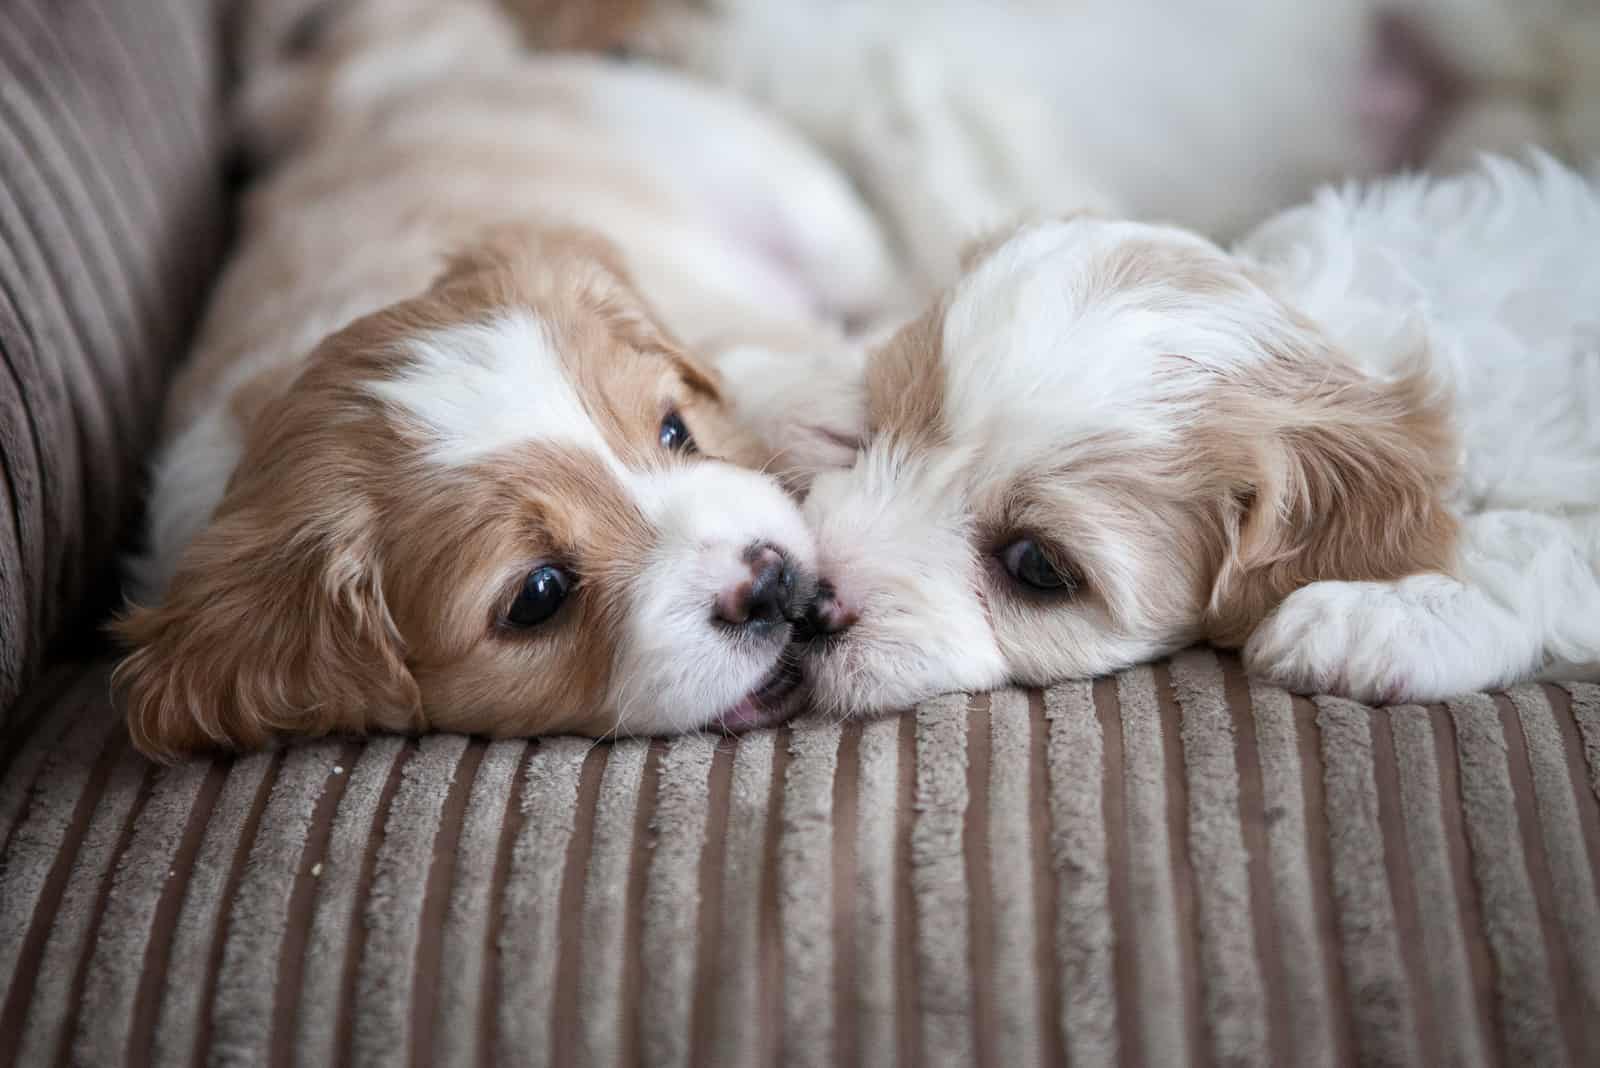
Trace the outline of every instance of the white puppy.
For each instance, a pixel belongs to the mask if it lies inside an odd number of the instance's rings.
[[[842,714],[894,709],[939,692],[1101,674],[1200,640],[1241,647],[1253,672],[1294,688],[1384,702],[1422,700],[1539,677],[1594,673],[1600,666],[1600,233],[1600,189],[1543,159],[1529,169],[1496,161],[1455,180],[1401,179],[1324,195],[1268,223],[1231,253],[1179,229],[1082,217],[1030,226],[972,253],[967,274],[933,308],[867,361],[865,448],[850,469],[818,474],[805,505],[832,597],[819,597],[808,674],[821,705]]]

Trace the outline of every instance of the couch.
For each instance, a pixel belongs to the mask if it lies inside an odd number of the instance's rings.
[[[1600,1063],[1600,687],[1533,685],[1429,707],[1370,708],[1333,698],[1301,698],[1248,680],[1235,659],[1201,649],[1093,682],[941,698],[871,724],[808,720],[734,739],[705,736],[598,744],[568,738],[494,742],[467,737],[332,739],[266,753],[158,768],[133,752],[108,694],[112,657],[99,626],[117,603],[116,554],[129,545],[161,396],[227,241],[231,181],[220,107],[227,89],[227,5],[216,0],[15,0],[0,11],[0,945],[0,1065],[397,1064],[1569,1064]]]

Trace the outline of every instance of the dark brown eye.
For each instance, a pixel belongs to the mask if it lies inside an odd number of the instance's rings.
[[[1070,568],[1059,567],[1033,538],[1018,538],[999,551],[998,558],[1009,575],[1019,584],[1037,591],[1069,595],[1077,590],[1080,580]]]
[[[571,575],[561,568],[551,565],[541,565],[529,572],[518,595],[506,613],[505,621],[509,626],[525,629],[545,623],[559,611],[573,584]]]
[[[689,453],[697,451],[694,441],[680,415],[675,409],[665,417],[659,429],[658,440],[661,446],[670,451],[679,451]]]

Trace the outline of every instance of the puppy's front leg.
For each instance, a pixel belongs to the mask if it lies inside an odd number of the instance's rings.
[[[1493,512],[1472,517],[1463,525],[1459,577],[1424,573],[1393,582],[1317,582],[1295,591],[1253,632],[1243,655],[1250,672],[1298,692],[1338,694],[1377,704],[1435,700],[1547,674],[1569,677],[1592,674],[1600,664],[1600,528],[1594,518],[1574,519],[1522,512]]]

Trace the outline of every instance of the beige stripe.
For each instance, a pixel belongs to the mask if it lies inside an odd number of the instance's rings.
[[[929,1064],[969,1065],[973,1062],[972,1004],[968,931],[968,894],[963,852],[964,815],[968,804],[966,737],[968,697],[957,693],[925,702],[916,711],[916,814],[911,837],[911,883],[915,899],[919,993],[917,1005],[923,1039],[923,1054]]]
[[[1442,816],[1439,774],[1431,715],[1425,709],[1410,706],[1392,708],[1387,711],[1395,746],[1407,846],[1418,899],[1423,955],[1441,1048],[1451,1064],[1469,1067],[1487,1063],[1482,1037],[1482,1021],[1478,1020],[1469,964],[1461,935],[1461,921]]]
[[[886,717],[862,726],[859,769],[845,769],[845,774],[859,773],[855,903],[857,999],[861,1063],[892,1068],[898,1060],[896,1017],[896,974],[895,853],[897,824],[898,742],[899,721]],[[1026,704],[1022,728],[1026,730]]]
[[[758,1031],[760,904],[775,731],[764,731],[742,735],[735,750],[729,803],[722,894],[722,936],[718,942],[716,1002],[713,1062],[719,1065],[739,1065],[756,1046]]]
[[[225,905],[224,890],[252,808],[276,756],[269,751],[234,761],[210,818],[191,872],[174,934],[168,962],[155,1037],[153,1062],[162,1065],[189,1064],[209,998],[209,967],[220,916]]]
[[[783,1057],[785,1064],[826,1066],[834,1060],[833,887],[832,806],[837,755],[841,733],[838,725],[810,720],[797,723],[791,732],[782,806],[782,832],[778,853],[780,925],[784,966]]]
[[[302,1065],[339,1063],[342,1051],[337,1049],[344,978],[353,924],[362,922],[356,911],[363,863],[385,785],[395,764],[405,750],[405,740],[382,735],[367,742],[355,766],[342,772],[352,776],[338,805],[318,881],[316,906],[309,935],[297,1017],[296,1058]]]
[[[649,872],[645,894],[641,959],[644,974],[640,1010],[644,1041],[642,1055],[652,1066],[688,1065],[695,986],[696,925],[699,917],[699,868],[705,841],[709,790],[709,774],[717,742],[710,735],[700,734],[674,739],[663,758],[652,827],[654,845],[649,860]]]
[[[1530,686],[1513,689],[1508,695],[1518,711],[1526,743],[1556,910],[1578,982],[1582,1014],[1591,1024],[1600,1018],[1600,908],[1574,794],[1568,774],[1563,740],[1544,690]]]
[[[60,901],[40,965],[32,977],[33,994],[16,1063],[24,1065],[43,1064],[53,1061],[69,1037],[66,1032],[75,1007],[72,1003],[76,977],[93,947],[87,944],[92,928],[98,924],[102,890],[117,859],[116,851],[151,765],[129,747],[122,751],[81,842]]]
[[[628,892],[636,849],[634,827],[639,791],[649,746],[641,740],[615,742],[601,780],[583,905],[580,984],[583,1012],[579,1021],[580,1061],[586,1065],[613,1064],[618,1059],[619,1028],[636,1026],[636,1021],[623,1019],[621,1000]],[[518,1000],[502,997],[502,1031],[509,1037],[507,1014],[516,1006],[520,1011],[535,1011]],[[548,948],[550,967],[554,966],[557,946],[552,925]],[[571,760],[571,787],[575,793],[580,761]],[[557,818],[557,810],[541,813],[547,819]],[[568,783],[564,771],[559,787],[565,792]],[[557,905],[557,893],[548,898],[551,909]],[[559,876],[560,865],[552,860],[553,871]],[[538,822],[530,811],[528,825]],[[530,768],[530,793],[534,783]],[[562,822],[569,827],[570,814]]]
[[[268,1057],[281,949],[294,882],[315,806],[339,758],[340,744],[333,742],[297,745],[289,751],[271,789],[247,865],[233,900],[228,903],[230,918],[213,1002],[210,1056],[219,1063],[263,1063]]]
[[[364,912],[366,938],[358,970],[351,1061],[381,1068],[407,1063],[421,915],[429,870],[443,806],[467,743],[465,735],[424,735],[415,756],[406,763],[388,814]]]
[[[990,717],[991,758],[988,809],[995,965],[993,1001],[997,1020],[997,1063],[1001,1065],[1037,1065],[1040,1059],[1037,987],[1036,921],[1031,890],[1034,882],[1030,828],[1030,712],[1027,694],[1015,689],[991,694]]]
[[[1326,948],[1321,941],[1306,840],[1305,801],[1296,724],[1291,696],[1281,689],[1251,681],[1250,696],[1261,770],[1268,866],[1284,976],[1287,982],[1291,1032],[1297,1061],[1308,1068],[1334,1064],[1335,1053],[1326,976]]]
[[[492,877],[508,806],[517,802],[510,794],[518,766],[528,745],[521,740],[496,741],[487,746],[471,789],[458,848],[457,871],[442,940],[439,1001],[434,1060],[439,1065],[464,1065],[472,1062],[479,1050],[483,1016],[484,956],[489,950]]]
[[[186,820],[212,765],[196,761],[161,770],[138,819],[127,852],[118,864],[87,973],[73,1046],[73,1059],[78,1064],[107,1065],[115,1063],[129,1048],[135,1002],[142,977],[153,917],[172,870],[171,866],[186,828]]]
[[[1591,791],[1600,799],[1600,685],[1594,684],[1571,683],[1563,685],[1572,698],[1572,714],[1580,730]]]
[[[1523,830],[1518,824],[1498,709],[1490,696],[1472,695],[1449,703],[1457,737],[1463,811],[1489,946],[1494,957],[1502,1027],[1509,1054],[1515,1062],[1555,1066],[1567,1061],[1553,1009],[1553,994],[1532,885],[1520,843]]]
[[[50,784],[50,788],[36,790],[0,861],[0,958],[0,1006],[5,1004],[16,977],[17,960],[40,903],[40,895],[100,755],[115,724],[108,717],[80,712],[61,745],[50,749],[40,768],[39,782]],[[48,731],[37,731],[36,738],[49,737]]]
[[[1090,682],[1080,681],[1053,687],[1043,694],[1049,731],[1047,751],[1051,812],[1050,853],[1059,896],[1056,937],[1058,957],[1062,970],[1061,1026],[1072,1065],[1112,1064],[1118,1057],[1118,1042],[1104,805],[1103,741]]]
[[[1385,866],[1368,710],[1364,706],[1338,698],[1316,698],[1324,772],[1330,860],[1347,983],[1355,1020],[1358,1055],[1367,1063],[1388,1065],[1417,1063],[1420,1053],[1408,986],[1395,927],[1396,919]]]
[[[1145,1064],[1174,1065],[1188,1062],[1185,1004],[1178,940],[1167,809],[1167,771],[1153,668],[1141,666],[1118,675],[1118,697],[1122,710],[1130,898],[1141,923],[1133,933],[1136,951],[1141,1035]]]
[[[1220,1061],[1235,1063],[1264,1063],[1267,1057],[1265,999],[1254,940],[1248,866],[1239,814],[1239,785],[1232,715],[1225,701],[1221,672],[1213,652],[1191,651],[1174,657],[1171,668],[1174,690],[1182,708],[1182,747],[1189,798],[1189,844],[1195,873],[1200,922],[1199,945],[1205,980],[1202,986],[1213,1055]]]
[[[552,1050],[552,1011],[559,946],[560,904],[564,863],[575,824],[578,785],[583,764],[594,744],[580,738],[553,738],[538,741],[528,759],[520,805],[524,819],[514,846],[500,920],[498,954],[500,973],[496,1059],[542,1063]],[[641,745],[612,748],[602,789],[617,790],[614,767],[625,754],[637,760],[627,799],[631,806],[644,751]],[[627,820],[621,821],[621,832],[609,828],[603,833],[618,834],[623,847],[631,849],[631,807]],[[582,1001],[583,1013],[600,1016],[603,1011],[598,1002]],[[619,900],[625,891],[626,874],[615,885]],[[586,948],[583,963],[586,971],[595,965]],[[616,1017],[593,1022],[617,1027]],[[597,827],[596,851],[602,847]],[[478,1018],[469,1016],[467,1024],[473,1026]]]

